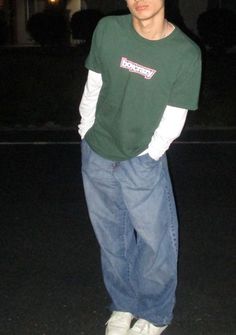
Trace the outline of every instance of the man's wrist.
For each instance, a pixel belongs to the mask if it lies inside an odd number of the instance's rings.
[[[153,160],[158,161],[159,159],[163,154],[161,154],[157,152],[154,153],[150,151],[148,151],[149,156],[153,159]]]

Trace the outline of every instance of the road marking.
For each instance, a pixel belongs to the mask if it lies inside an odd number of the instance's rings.
[[[81,142],[75,141],[67,141],[69,142],[61,141],[42,141],[24,142],[25,141],[10,142],[4,141],[6,142],[0,142],[0,145],[7,145],[11,146],[18,145],[42,145],[80,145]],[[228,141],[224,140],[226,141],[176,141],[172,144],[236,144],[236,141]]]
[[[65,141],[61,142],[60,141],[56,142],[43,141],[27,142],[19,141],[17,142],[0,142],[0,145],[78,145],[81,143],[79,142],[63,142]]]
[[[236,140],[232,141],[226,141],[228,140],[223,141],[224,140],[220,141],[177,141],[172,144],[236,144]]]

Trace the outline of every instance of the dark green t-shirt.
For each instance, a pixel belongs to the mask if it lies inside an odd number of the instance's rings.
[[[101,89],[97,104],[95,122],[92,128],[87,133],[85,138],[94,151],[105,158],[117,161],[124,160],[134,157],[146,149],[156,128],[159,124],[166,106],[169,105],[193,110],[197,108],[201,71],[201,54],[197,45],[191,40],[177,27],[170,35],[163,39],[156,41],[148,40],[140,36],[133,28],[131,15],[113,16],[102,19],[99,23],[95,31],[89,56],[86,61],[86,67],[91,70],[102,74],[103,85]]]

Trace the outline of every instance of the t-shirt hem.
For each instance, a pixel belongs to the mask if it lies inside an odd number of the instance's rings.
[[[84,139],[93,151],[99,156],[107,160],[118,162],[129,160],[139,156],[141,153],[141,155],[144,154],[144,151],[147,150],[147,146],[144,146],[146,147],[140,149],[138,152],[133,154],[133,155],[122,155],[118,157],[119,156],[113,156],[109,154],[103,154],[105,153],[99,150],[93,145],[93,140],[91,144],[88,136],[85,135]]]
[[[92,66],[89,64],[85,63],[85,67],[88,71],[89,70],[93,71],[97,73],[101,73],[102,72],[100,68],[99,70],[98,68],[93,66],[92,64]]]
[[[186,109],[189,111],[194,111],[198,109],[200,107],[197,105],[189,105],[178,103],[173,103],[169,102],[168,105],[174,107]]]

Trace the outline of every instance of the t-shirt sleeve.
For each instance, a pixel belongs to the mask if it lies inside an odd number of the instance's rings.
[[[95,30],[93,35],[92,42],[89,54],[85,62],[85,64],[86,68],[95,72],[100,73],[102,72],[101,52],[102,45],[103,45],[104,25],[104,19],[103,19],[101,20],[100,20]]]
[[[196,110],[198,107],[199,94],[201,81],[201,55],[200,50],[197,55],[192,62],[182,66],[182,69],[180,70],[174,83],[169,98],[168,105],[176,107],[183,108],[190,110]]]

